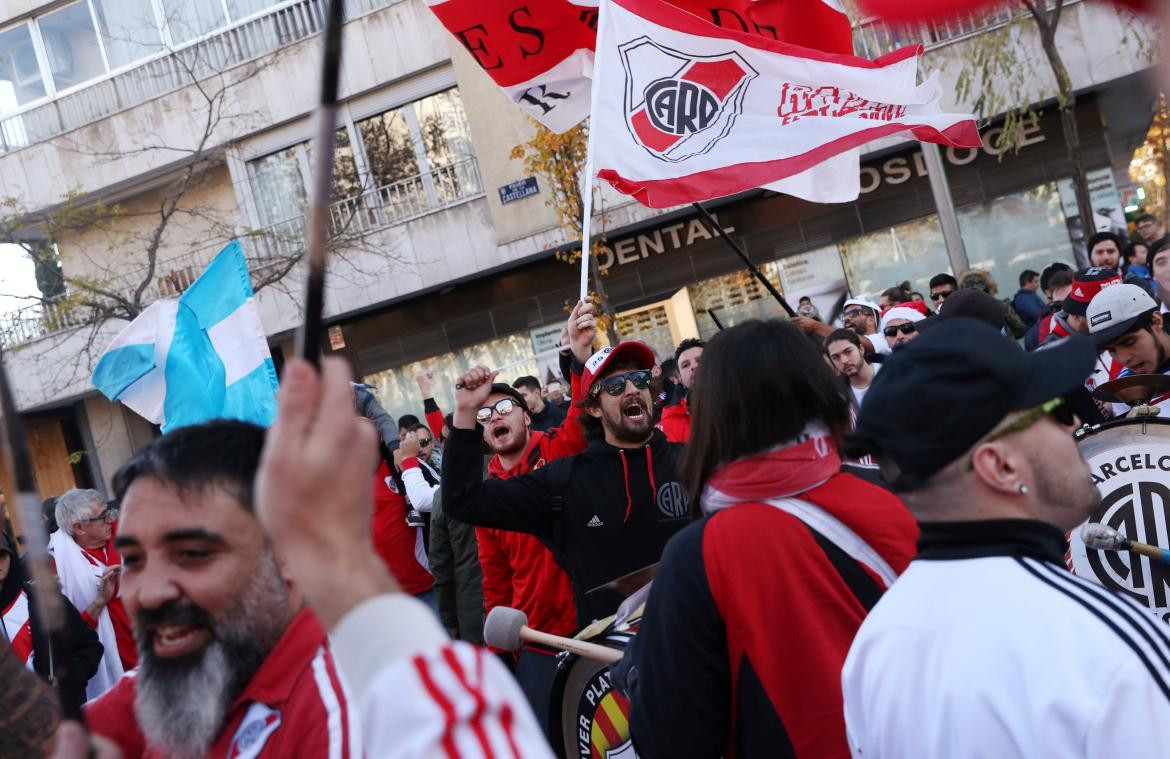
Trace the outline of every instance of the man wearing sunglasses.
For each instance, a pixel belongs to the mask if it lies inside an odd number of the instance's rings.
[[[87,685],[87,698],[96,698],[114,685],[125,671],[132,669],[137,663],[137,653],[130,621],[122,602],[119,581],[122,562],[114,542],[119,511],[108,504],[96,490],[72,489],[56,498],[55,513],[59,529],[50,536],[49,547],[65,597],[82,613],[82,617],[97,633],[105,650],[97,671]]]
[[[918,336],[917,324],[925,318],[923,314],[916,309],[908,307],[896,307],[887,310],[882,319],[882,333],[892,350],[905,345]]]
[[[684,446],[667,442],[662,432],[654,428],[650,384],[654,355],[649,347],[639,342],[625,342],[589,356],[582,374],[583,400],[577,405],[591,442],[585,451],[518,478],[480,482],[474,447],[453,444],[470,433],[475,409],[491,398],[493,373],[480,366],[464,376],[456,397],[455,428],[444,459],[444,508],[454,517],[470,523],[532,534],[551,547],[571,576],[580,627],[613,613],[623,598],[615,590],[587,591],[657,562],[668,538],[688,523],[691,516],[685,492],[678,480],[676,463]]]
[[[929,282],[931,303],[936,313],[947,297],[954,293],[959,289],[957,280],[951,275],[947,273],[940,273],[931,278]]]
[[[587,445],[575,408],[559,427],[541,431],[533,429],[530,410],[519,390],[505,383],[489,381],[487,369],[470,372],[480,380],[470,386],[467,374],[456,385],[457,410],[452,414],[452,428],[443,451],[441,508],[447,518],[476,526],[475,534],[482,574],[482,590],[484,611],[503,605],[525,611],[533,628],[560,635],[573,635],[577,629],[577,613],[570,579],[547,545],[531,534],[487,520],[468,519],[461,510],[461,493],[478,490],[483,479],[483,449],[490,452],[487,484],[514,480],[544,467],[554,460],[581,452]],[[547,717],[549,695],[556,668],[555,652],[533,646],[524,648],[516,664],[516,677],[543,725]],[[567,331],[572,359],[570,371],[572,399],[582,398],[581,375],[597,331],[591,302],[578,303],[568,319]]]
[[[1080,387],[1097,357],[1090,340],[1078,335],[1028,354],[985,322],[948,318],[890,357],[875,381],[860,416],[855,438],[878,459],[921,527],[917,557],[870,611],[854,639],[842,673],[848,740],[853,755],[884,759],[895,757],[1115,757],[1163,752],[1170,739],[1170,670],[1164,654],[1170,650],[1170,628],[1132,600],[1070,573],[1064,563],[1065,533],[1083,522],[1100,504],[1098,492],[1072,434],[1077,421],[1061,398]]]

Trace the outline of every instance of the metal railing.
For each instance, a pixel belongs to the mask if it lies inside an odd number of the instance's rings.
[[[396,225],[482,196],[484,192],[476,158],[465,159],[373,189],[354,197],[337,201],[330,207],[331,231],[335,243],[344,246],[380,229]],[[63,330],[91,323],[95,317],[94,309],[67,295],[52,301],[42,301],[15,311],[0,314],[0,342],[9,347],[32,341]],[[254,285],[271,280],[279,273],[295,265],[304,249],[304,217],[300,216],[239,235]],[[143,307],[159,299],[180,295],[195,281],[224,244],[219,244],[186,252],[157,262],[155,274],[143,292],[139,305]],[[147,273],[140,267],[93,285],[93,300],[104,300],[98,290],[134,301],[133,294]]]
[[[906,26],[888,24],[878,19],[866,19],[854,26],[854,46],[856,55],[872,59],[907,45],[922,44],[928,50],[954,43],[986,31],[1007,25],[1014,16],[1027,12],[1017,7],[1001,5],[995,8],[955,15],[946,19],[927,21]],[[1066,0],[1065,5],[1069,6],[1081,0]]]
[[[277,8],[266,14],[250,19],[176,50],[163,52],[130,69],[108,75],[77,90],[0,120],[0,154],[45,140],[186,86],[212,75],[317,34],[324,26],[325,4],[319,0],[300,0]],[[352,0],[347,4],[347,20],[397,3],[403,0]]]

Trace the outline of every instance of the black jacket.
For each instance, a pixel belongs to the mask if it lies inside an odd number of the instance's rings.
[[[444,451],[443,472],[444,509],[448,516],[471,524],[533,534],[548,546],[570,575],[581,625],[614,613],[623,596],[613,591],[586,592],[593,588],[659,561],[667,540],[691,521],[686,492],[678,480],[677,465],[683,446],[667,442],[662,432],[655,430],[647,446],[636,449],[621,449],[595,439],[583,453],[557,460],[531,473],[505,480],[481,481],[480,436],[473,430],[453,429]]]
[[[428,555],[441,622],[445,628],[457,630],[459,639],[478,645],[483,645],[484,603],[482,587],[483,579],[474,527],[447,517],[442,508],[442,488],[433,496]],[[486,475],[486,456],[484,470]]]
[[[539,413],[528,412],[531,420],[531,429],[541,431],[546,431],[559,426],[565,421],[565,412],[558,406],[546,400],[544,409]]]

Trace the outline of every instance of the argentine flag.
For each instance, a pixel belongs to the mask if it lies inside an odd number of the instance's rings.
[[[233,241],[218,254],[201,276],[177,299],[160,300],[150,305],[111,342],[93,371],[93,385],[112,401],[119,401],[165,431],[218,418],[231,418],[268,426],[275,420],[277,377],[257,308],[243,252],[238,241]]]

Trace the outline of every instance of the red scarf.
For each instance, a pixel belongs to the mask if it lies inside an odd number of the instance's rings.
[[[836,445],[827,427],[821,421],[813,421],[793,440],[781,444],[767,451],[737,460],[718,468],[710,479],[702,497],[703,509],[709,513],[738,502],[783,498],[806,492],[824,483],[841,470],[841,462]]]

